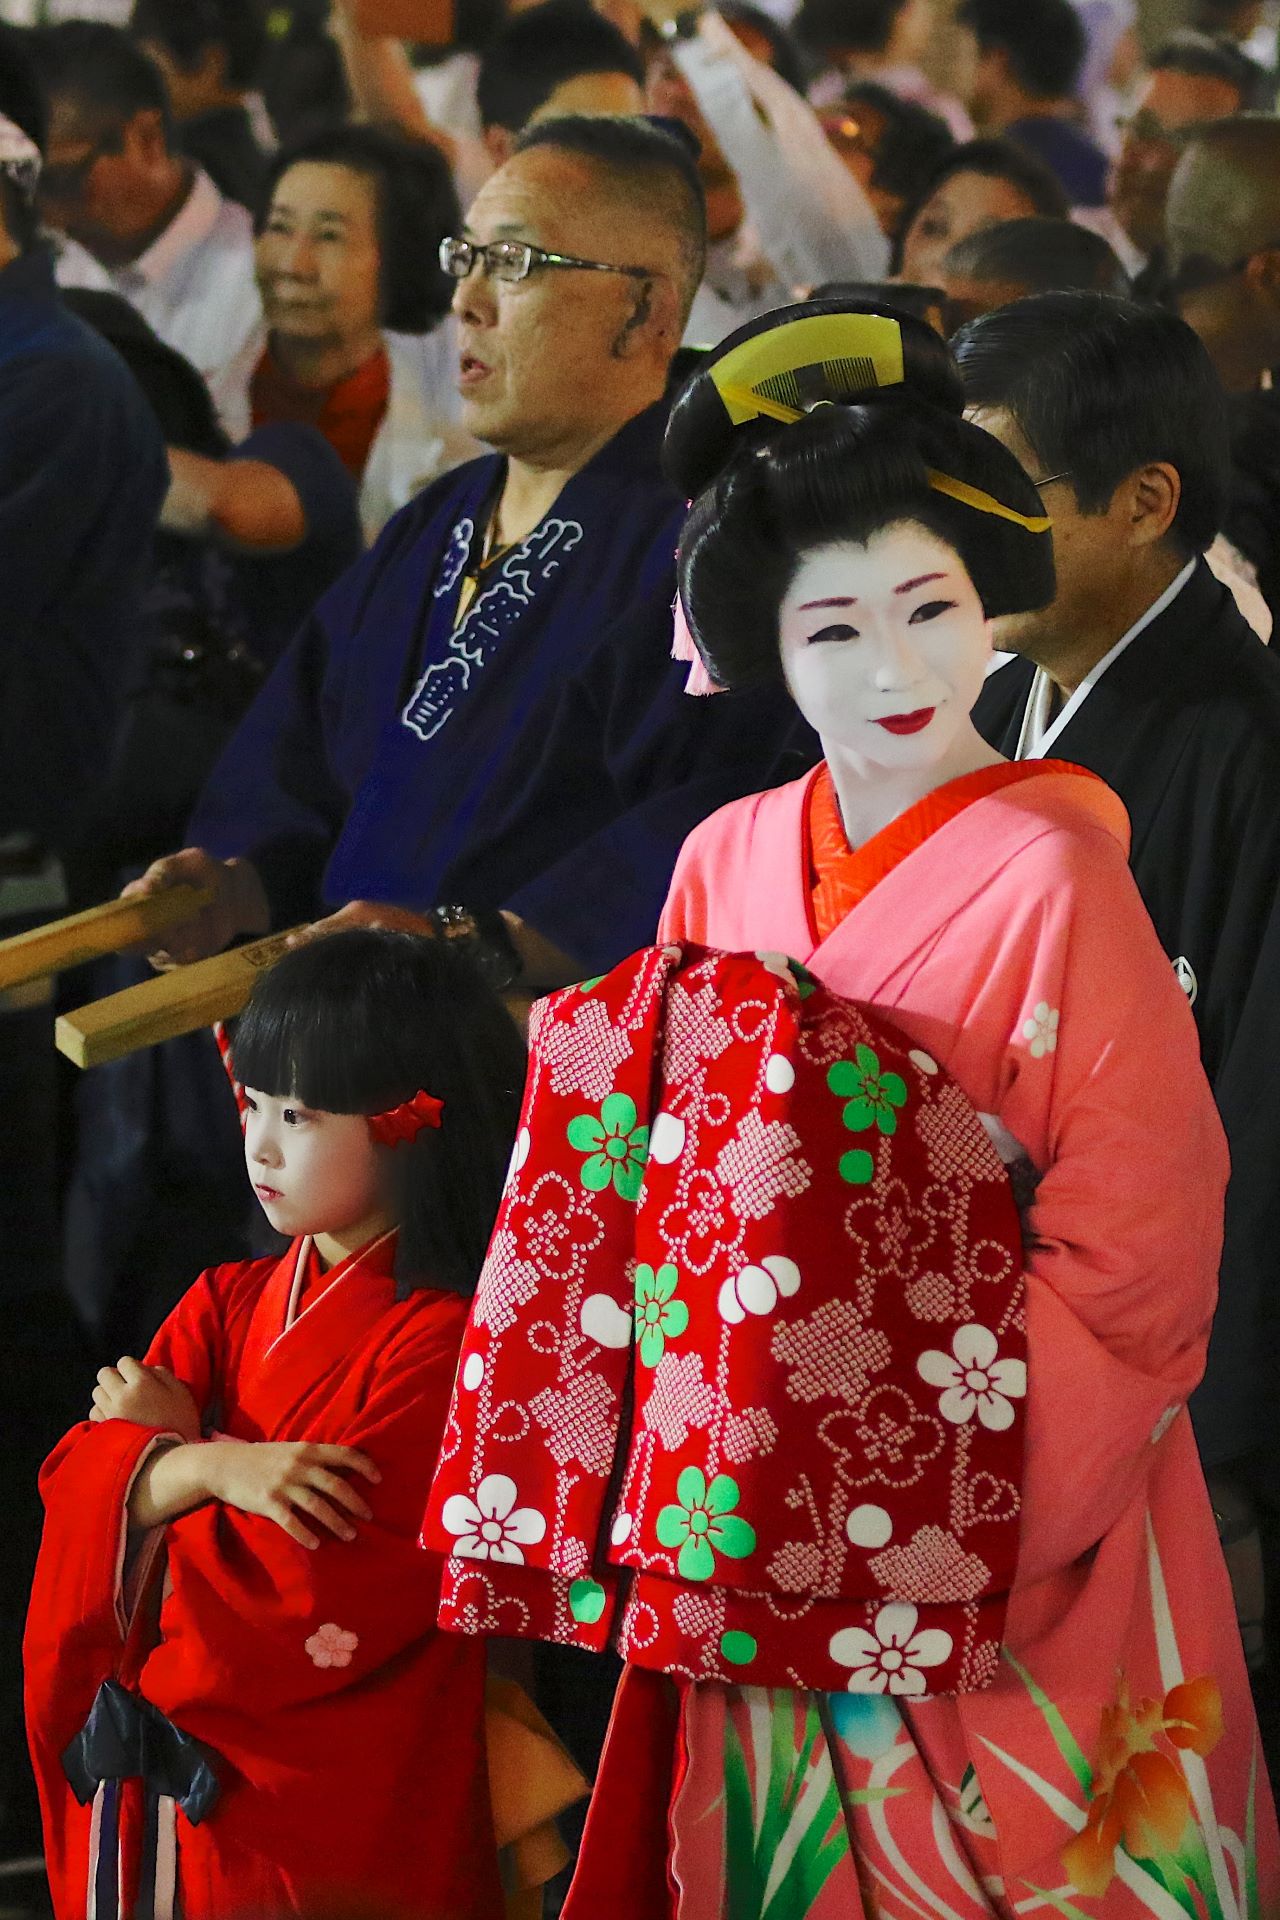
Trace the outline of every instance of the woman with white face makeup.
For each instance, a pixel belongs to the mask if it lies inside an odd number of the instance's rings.
[[[758,1807],[793,1806],[786,1859],[835,1806],[839,1843],[808,1856],[810,1880],[789,1913],[917,1912],[969,1920],[1045,1906],[1110,1917],[1190,1911],[1172,1891],[1195,1881],[1207,1915],[1263,1914],[1276,1888],[1276,1834],[1224,1566],[1184,1404],[1201,1373],[1214,1301],[1227,1158],[1187,1007],[1128,873],[1126,812],[1102,781],[1062,762],[1006,763],[983,743],[968,717],[990,659],[990,619],[1053,598],[1052,533],[1034,483],[1000,445],[965,419],[944,347],[909,319],[824,301],[770,316],[726,341],[677,400],[667,438],[668,469],[693,501],[679,553],[681,609],[701,674],[729,689],[773,680],[820,735],[823,761],[795,784],[732,803],[693,833],[677,866],[659,937],[791,955],[831,989],[872,1006],[904,1030],[924,1071],[948,1070],[1026,1183],[1027,1438],[1019,1558],[1001,1653],[979,1691],[932,1699],[915,1610],[977,1577],[964,1545],[971,1515],[882,1546],[883,1604],[848,1622],[849,1693],[821,1696],[822,1738],[785,1694],[706,1682],[684,1696],[686,1761],[672,1807],[673,1875],[684,1869],[725,1897],[696,1911],[738,1915],[742,1836],[722,1814],[743,1767]],[[920,1325],[922,1378],[939,1383],[938,1422],[998,1417],[965,1398],[994,1388],[1002,1328],[984,1321],[981,1278],[933,1270],[929,1245],[906,1244],[892,1192],[859,1203],[870,1261],[894,1267]],[[892,1433],[838,1387],[839,1354],[802,1391],[831,1397],[830,1445],[860,1453],[862,1504],[849,1515],[797,1514],[797,1610],[817,1596],[842,1540],[879,1543],[877,1485],[903,1487],[933,1428],[913,1416]],[[941,1325],[964,1286],[972,1317],[944,1355]],[[845,1123],[871,1125],[879,1084],[869,1058],[866,1107]],[[743,1697],[755,1732],[740,1740]]]

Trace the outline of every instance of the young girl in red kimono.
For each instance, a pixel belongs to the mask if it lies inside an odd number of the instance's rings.
[[[667,459],[693,506],[680,543],[680,594],[708,679],[729,687],[772,683],[816,728],[825,759],[796,784],[737,801],[696,829],[681,855],[660,932],[668,969],[660,1075],[632,1067],[644,965],[549,1003],[537,1026],[520,1147],[463,1350],[480,1392],[455,1396],[424,1538],[451,1551],[440,1618],[462,1631],[527,1630],[588,1645],[614,1639],[628,1661],[566,1915],[634,1920],[990,1920],[1053,1912],[1074,1920],[1268,1920],[1280,1910],[1277,1834],[1226,1574],[1185,1404],[1203,1369],[1220,1249],[1226,1158],[1189,1011],[1127,870],[1128,818],[1102,781],[1058,762],[1008,766],[980,740],[968,716],[990,658],[990,619],[1048,604],[1054,589],[1049,523],[1033,483],[999,443],[962,419],[960,388],[941,342],[904,319],[817,302],[745,327],[705,361],[672,410]],[[837,1167],[823,1144],[807,1077],[833,1059],[825,1030],[749,1057],[770,1000],[759,984],[699,973],[701,948],[794,959],[873,1027],[858,1046],[841,1041],[826,1082],[856,1143]],[[979,1235],[951,1188],[980,1165],[977,1121],[1019,1178],[1025,1229],[1017,1304],[986,1294],[997,1235]],[[997,1519],[1017,1527],[1016,1563],[987,1665],[947,1672],[959,1635],[929,1610],[974,1600],[994,1565],[978,1531]],[[578,1322],[565,1312],[545,1251],[553,1176],[586,1295]],[[962,1441],[974,1476],[921,1522],[925,1467]],[[557,1478],[511,1424],[510,1400],[552,1420]],[[1022,1471],[977,1466],[976,1447],[1018,1425],[1026,1409]],[[627,1373],[613,1467],[598,1428],[621,1357]],[[633,1197],[635,1224],[592,1225],[611,1178]],[[603,1460],[598,1530],[582,1521],[584,1470]],[[917,1344],[889,1390],[887,1346],[907,1325]],[[597,1114],[566,1120],[556,1097],[589,1089]],[[631,1329],[604,1249],[635,1286]],[[924,1170],[902,1151],[913,1128],[926,1147]]]
[[[233,1040],[234,1073],[242,1086],[246,1165],[268,1222],[291,1242],[285,1253],[204,1273],[159,1332],[143,1364],[128,1357],[100,1373],[91,1414],[53,1452],[41,1475],[47,1518],[26,1635],[27,1715],[45,1822],[48,1870],[57,1920],[127,1914],[207,1920],[344,1910],[419,1920],[496,1920],[504,1911],[486,1773],[484,1648],[434,1631],[439,1568],[415,1543],[468,1309],[510,1152],[525,1057],[516,1029],[498,1000],[443,947],[377,931],[337,935],[288,956],[260,980]]]

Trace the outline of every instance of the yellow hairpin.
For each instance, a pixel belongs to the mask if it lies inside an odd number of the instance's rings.
[[[887,316],[849,313],[812,315],[786,322],[744,342],[709,368],[709,377],[734,426],[762,417],[784,424],[799,423],[816,407],[905,381],[902,334],[899,322]],[[1028,516],[1004,504],[988,493],[945,473],[928,469],[929,487],[971,509],[1002,518],[1036,535],[1051,529],[1049,516]]]
[[[1004,504],[986,492],[958,479],[935,470],[928,470],[927,477],[931,488],[971,508],[1006,520],[1033,534],[1041,534],[1050,531],[1052,523],[1048,516],[1028,516]]]
[[[735,424],[757,417],[765,417],[784,424],[794,424],[808,417],[803,409],[791,407],[760,394],[750,387],[728,382],[716,382],[717,392],[732,415],[736,411],[742,416]]]

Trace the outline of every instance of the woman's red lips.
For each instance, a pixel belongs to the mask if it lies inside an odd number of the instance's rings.
[[[882,717],[876,722],[884,729],[896,735],[911,735],[923,730],[930,723],[937,709],[931,707],[910,713]]]
[[[255,1183],[255,1191],[260,1199],[268,1201],[278,1200],[283,1197],[281,1191],[261,1183]]]

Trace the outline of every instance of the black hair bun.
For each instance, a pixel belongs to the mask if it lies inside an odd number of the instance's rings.
[[[901,331],[904,377],[900,384],[866,387],[855,392],[858,403],[870,406],[914,401],[957,418],[964,414],[964,394],[959,374],[945,341],[925,322],[886,303],[830,299],[805,302],[769,313],[735,330],[713,352],[706,354],[673,403],[664,441],[663,465],[670,482],[690,501],[716,480],[733,456],[748,446],[756,446],[787,429],[780,423],[760,418],[744,426],[734,426],[712,377],[714,368],[744,343],[793,321],[839,315],[870,315],[897,321]]]

